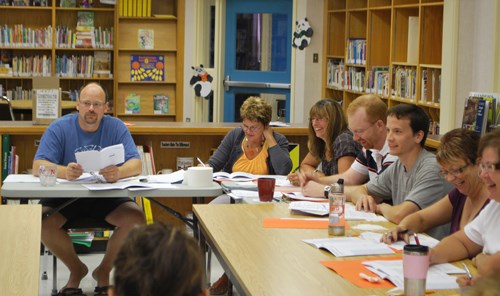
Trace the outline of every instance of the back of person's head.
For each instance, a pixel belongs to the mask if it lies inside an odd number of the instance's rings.
[[[261,98],[252,96],[246,99],[240,108],[240,115],[241,119],[248,119],[248,120],[261,122],[264,126],[268,126],[271,121],[272,117],[272,106],[265,101]]]
[[[480,158],[483,153],[483,151],[487,148],[492,148],[496,150],[499,160],[500,158],[500,127],[497,127],[497,128],[481,137],[479,145],[478,154]]]
[[[460,159],[464,160],[469,164],[474,164],[476,163],[479,141],[480,137],[476,132],[461,128],[457,128],[446,133],[440,140],[440,145],[436,154],[436,160],[441,164],[451,164]]]
[[[387,118],[387,105],[378,96],[371,94],[365,94],[367,95],[362,95],[358,97],[353,101],[349,105],[347,109],[347,115],[350,116],[354,114],[359,108],[364,108],[367,117],[367,121],[372,123],[376,122],[381,119],[385,125]]]
[[[182,230],[160,222],[156,222],[149,225],[141,225],[131,230],[118,253],[114,263],[114,290],[118,296],[163,296],[167,295],[176,296],[199,296],[205,288],[201,251],[196,241]]]
[[[424,135],[420,143],[421,147],[425,147],[425,143],[429,130],[430,120],[427,114],[423,109],[416,105],[410,104],[399,104],[387,110],[387,117],[391,116],[395,117],[399,120],[406,119],[410,121],[410,126],[412,130],[414,135],[421,131],[422,131]]]

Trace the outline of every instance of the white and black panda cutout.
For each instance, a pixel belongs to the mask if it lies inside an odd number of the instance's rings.
[[[190,85],[194,88],[196,96],[200,96],[206,99],[213,93],[212,88],[212,83],[213,77],[203,68],[205,67],[201,64],[197,67],[192,66],[193,72],[193,76],[190,81]]]
[[[301,50],[302,50],[310,44],[312,35],[313,35],[313,30],[310,25],[306,17],[297,21],[296,22],[296,29],[293,35],[293,40],[292,45],[297,48]]]

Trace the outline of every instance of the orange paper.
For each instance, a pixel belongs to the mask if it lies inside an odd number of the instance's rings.
[[[263,228],[291,228],[314,229],[328,229],[328,219],[311,219],[303,218],[305,219],[295,218],[288,219],[286,218],[264,218],[263,223]],[[349,225],[347,222],[345,225],[347,230],[349,229]]]
[[[387,280],[377,283],[373,283],[361,278],[358,273],[364,273],[370,276],[378,276],[369,270],[361,263],[365,261],[376,260],[401,260],[401,257],[374,257],[357,260],[348,260],[326,261],[321,261],[321,264],[335,271],[341,276],[357,286],[363,288],[392,288],[396,286]]]

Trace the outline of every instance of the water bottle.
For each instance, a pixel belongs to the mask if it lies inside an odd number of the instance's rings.
[[[345,236],[345,223],[344,214],[346,198],[344,193],[344,189],[343,185],[344,181],[343,179],[338,179],[338,181],[330,186],[330,191],[328,195],[329,203],[329,212],[328,233],[329,235],[338,236]]]

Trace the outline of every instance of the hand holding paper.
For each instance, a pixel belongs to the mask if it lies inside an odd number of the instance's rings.
[[[124,154],[124,149],[123,144],[119,144],[103,148],[101,151],[86,151],[74,153],[78,164],[80,164],[83,168],[84,172],[96,172],[105,167],[112,165],[117,165],[125,161]]]

